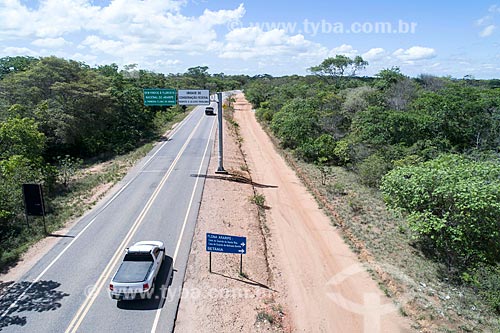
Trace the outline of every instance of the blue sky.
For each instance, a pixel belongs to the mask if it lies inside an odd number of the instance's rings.
[[[307,74],[307,68],[320,63],[325,58],[341,54],[353,57],[361,54],[370,64],[361,75],[373,75],[382,69],[397,66],[407,75],[416,76],[423,73],[460,78],[468,74],[478,78],[500,78],[500,3],[489,1],[422,1],[409,3],[405,1],[266,1],[254,0],[250,2],[227,0],[93,0],[0,0],[0,57],[19,55],[42,56],[52,55],[82,61],[90,65],[116,63],[121,66],[135,63],[140,68],[166,73],[181,73],[191,66],[206,65],[211,73],[244,74],[253,75],[267,73],[274,75]]]

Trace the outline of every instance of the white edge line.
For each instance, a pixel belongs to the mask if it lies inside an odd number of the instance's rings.
[[[118,262],[120,253],[123,246],[120,245],[113,256],[110,262],[94,285],[99,287],[94,289],[92,294],[87,297],[74,316],[65,332],[75,332],[79,327],[96,298],[103,287],[111,272]],[[156,198],[156,197],[161,190],[173,171],[176,165],[184,153],[192,138],[200,125],[203,118],[200,119],[182,147],[157,188],[146,204],[143,210],[134,223],[131,229],[122,242],[123,243],[129,242],[137,230]]]
[[[0,319],[2,319],[8,314],[9,310],[16,306],[19,300],[26,295],[27,292],[32,288],[34,284],[38,282],[47,272],[62,256],[73,244],[96,220],[99,214],[104,210],[137,178],[138,172],[134,177],[127,182],[118,192],[114,194],[112,198],[100,209],[98,211],[95,216],[73,239],[50,263],[30,284],[16,300],[0,315]],[[192,118],[195,110],[193,110],[173,131],[169,138],[173,138],[182,127],[187,123],[188,119]],[[169,141],[165,141],[156,151],[144,164],[141,168],[142,171],[149,163],[168,142]],[[12,287],[18,283],[14,283],[4,290],[3,295],[0,296],[0,300],[4,298]]]
[[[199,180],[197,176],[190,200],[181,231],[173,258],[172,265],[171,267],[173,268],[180,246],[183,236],[187,221],[189,216]],[[205,161],[206,155],[212,138],[212,134],[215,122],[214,120],[211,128],[209,137],[202,160],[199,167],[198,172],[198,176],[200,173],[202,168]],[[161,316],[162,306],[156,310],[156,314],[151,331],[151,333],[155,333],[159,322],[160,314]]]
[[[179,124],[179,125],[174,128],[170,136],[170,139],[174,137],[177,133],[187,122],[187,120],[191,118],[194,113],[195,109]],[[168,140],[159,146],[159,147],[153,155],[144,163],[143,167],[141,167],[141,172],[149,163],[159,152],[163,147],[163,146],[167,144],[169,140]]]

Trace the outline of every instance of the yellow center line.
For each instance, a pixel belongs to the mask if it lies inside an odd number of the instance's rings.
[[[94,285],[95,287],[85,300],[73,318],[65,332],[67,333],[76,332],[93,304],[99,293],[108,280],[112,270],[116,265],[121,256],[125,247],[130,241],[143,221],[146,215],[159,194],[162,188],[171,174],[195,133],[204,118],[202,116],[177,155],[175,159],[150,198],[124,239],[115,252],[110,262],[106,267],[103,272]]]

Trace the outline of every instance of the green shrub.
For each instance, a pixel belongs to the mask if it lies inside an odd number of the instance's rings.
[[[381,156],[377,154],[373,154],[367,158],[357,166],[359,178],[362,184],[372,187],[379,187],[382,178],[390,169],[390,164]]]
[[[260,311],[257,315],[257,321],[260,322],[266,322],[266,320],[269,324],[273,324],[274,320],[274,317],[269,313],[265,311]]]
[[[406,166],[392,170],[384,177],[381,188],[388,206],[408,213],[409,226],[418,234],[421,241],[444,259],[449,266],[464,265],[477,262],[498,262],[500,255],[500,223],[498,218],[500,214],[500,163],[493,161],[474,161],[462,156],[447,154],[436,159],[413,166]]]
[[[306,140],[299,146],[297,148],[295,152],[297,156],[307,162],[318,162],[320,159],[324,165],[334,164],[335,160],[335,155],[334,150],[336,146],[336,142],[332,135],[327,134],[323,134],[315,139],[310,139]]]
[[[272,110],[265,108],[258,108],[255,113],[256,116],[259,121],[270,122],[272,121],[274,115],[272,111]]]
[[[165,125],[173,119],[174,115],[174,113],[170,111],[157,111],[155,115],[153,122],[156,129],[160,130],[160,131],[164,129]]]
[[[261,208],[265,208],[265,202],[266,200],[264,195],[262,194],[256,194],[250,198],[250,202],[254,203],[256,205]]]
[[[345,184],[338,181],[333,182],[335,183],[329,184],[327,185],[326,189],[329,194],[335,197],[338,196],[342,196],[347,195],[346,187]]]
[[[482,266],[477,269],[474,275],[475,284],[474,284],[482,298],[484,298],[490,307],[500,314],[500,263],[495,266]]]
[[[274,133],[281,141],[282,146],[285,148],[290,148],[294,149],[301,145],[312,138],[316,138],[320,134],[319,117],[314,101],[309,101],[301,99],[294,99],[283,107],[280,111],[275,114],[271,123],[271,128]]]
[[[336,143],[336,144],[333,152],[336,160],[336,164],[339,166],[343,166],[349,163],[351,159],[350,154],[351,150],[349,142],[346,140],[341,140]]]

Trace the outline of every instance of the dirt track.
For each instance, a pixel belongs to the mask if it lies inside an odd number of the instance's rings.
[[[266,188],[258,190],[266,197],[267,211],[267,221],[272,237],[274,253],[277,259],[277,267],[273,267],[273,271],[279,271],[285,285],[283,292],[295,331],[304,332],[405,332],[410,330],[408,321],[400,316],[396,307],[383,294],[369,275],[362,267],[356,257],[342,239],[340,234],[331,224],[329,219],[318,206],[311,194],[307,191],[295,174],[275,150],[271,141],[256,120],[250,104],[245,100],[243,95],[239,95],[235,107],[235,120],[239,123],[243,140],[243,147],[254,182],[274,185],[278,188]]]
[[[254,194],[252,185],[247,182],[234,181],[236,175],[246,179],[250,178],[245,166],[245,162],[238,145],[236,136],[228,127],[225,121],[224,138],[224,167],[232,175],[225,176],[213,174],[217,167],[217,142],[215,142],[209,167],[209,174],[205,182],[204,191],[196,228],[191,248],[185,280],[175,328],[177,332],[283,332],[287,325],[286,320],[280,310],[282,306],[276,284],[270,284],[271,280],[267,266],[264,236],[261,229],[257,206],[249,201]],[[239,275],[240,256],[236,255],[215,253],[212,256],[212,274],[208,269],[208,254],[205,249],[205,240],[207,232],[247,237],[247,253],[243,259],[243,276]],[[272,325],[263,315],[274,316]]]

